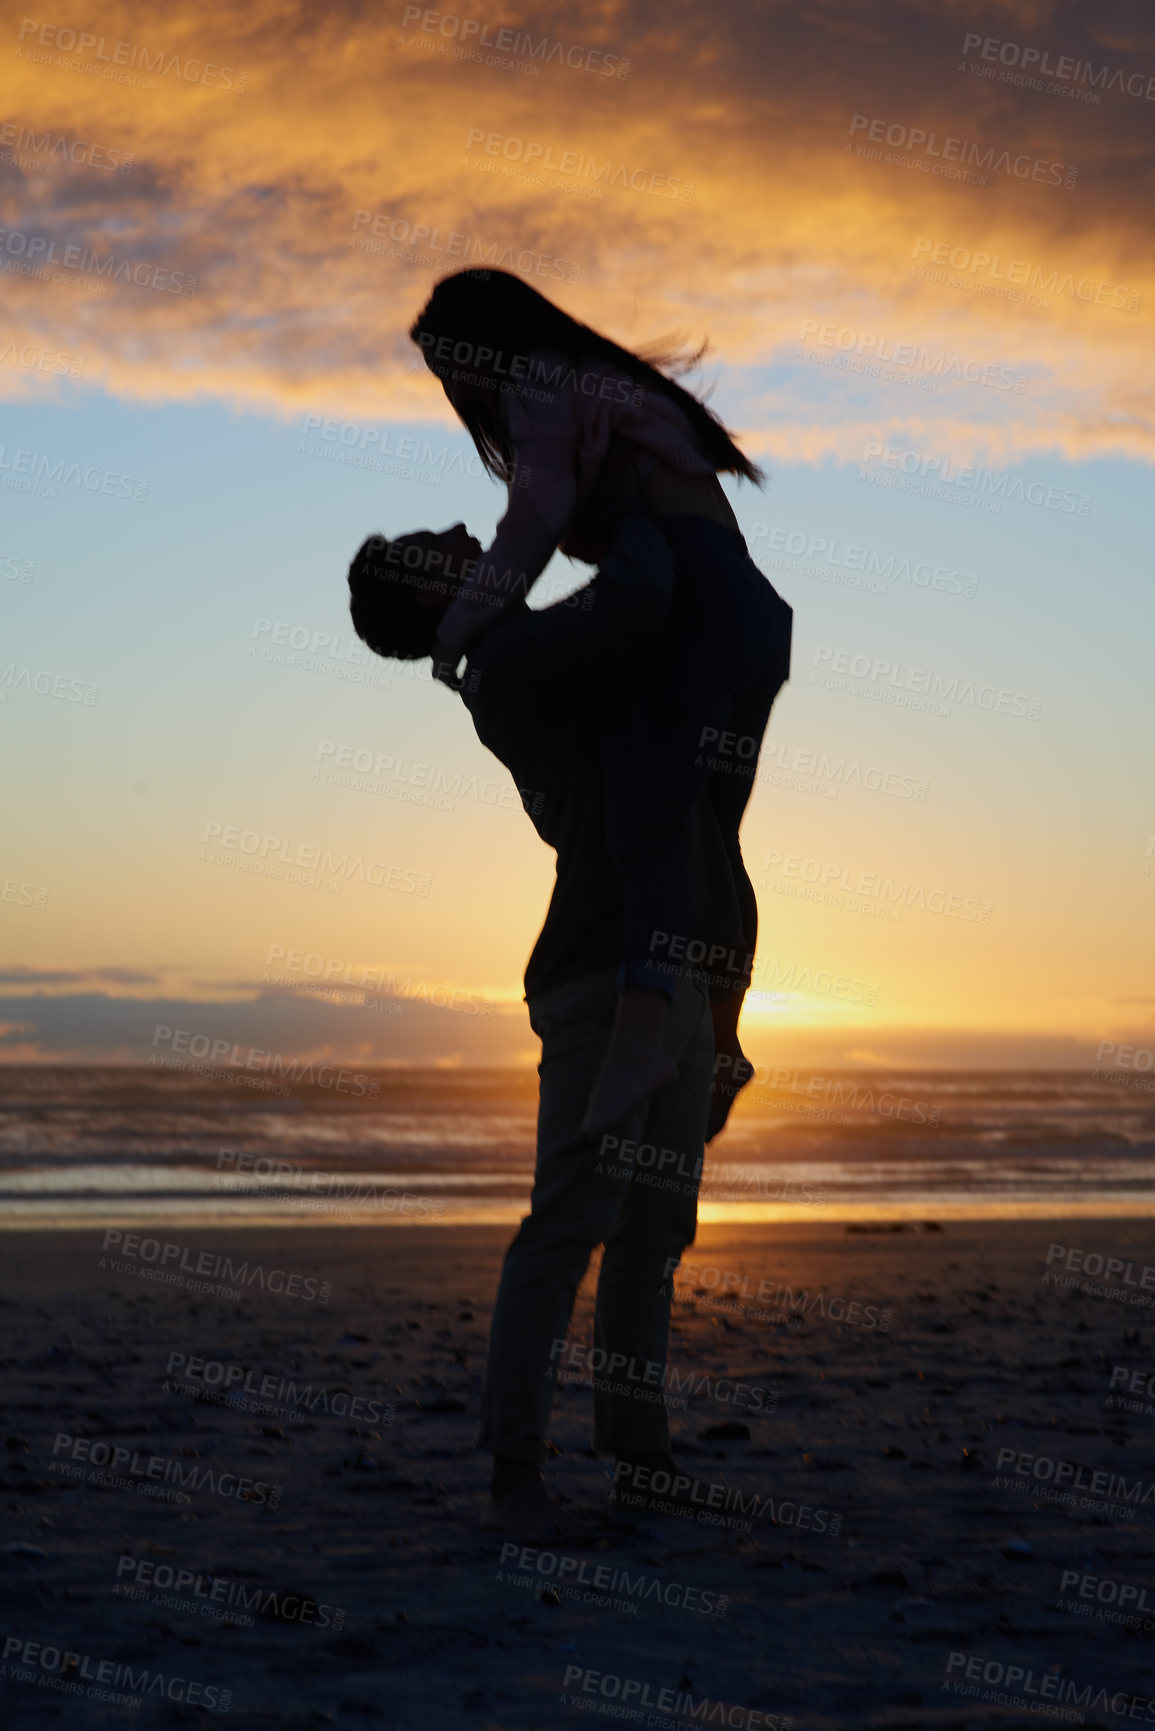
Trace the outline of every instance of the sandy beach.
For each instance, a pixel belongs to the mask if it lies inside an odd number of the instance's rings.
[[[700,1514],[605,1518],[613,1462],[590,1451],[591,1270],[560,1363],[548,1473],[577,1530],[529,1547],[478,1530],[489,1461],[472,1447],[490,1307],[508,1229],[160,1230],[161,1251],[93,1232],[6,1234],[2,1720],[16,1731],[117,1725],[359,1726],[551,1731],[592,1717],[633,1724],[906,1728],[1152,1722],[1155,1687],[1155,1401],[1144,1393],[1152,1370],[1155,1228],[1146,1222],[1062,1220],[863,1231],[839,1223],[702,1229],[677,1278],[669,1384],[676,1457]]]

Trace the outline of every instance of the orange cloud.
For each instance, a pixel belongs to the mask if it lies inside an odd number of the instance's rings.
[[[392,5],[374,12],[258,4],[247,9],[102,7],[98,19],[14,18],[0,47],[12,79],[0,242],[14,334],[91,358],[84,377],[138,401],[213,398],[282,417],[320,408],[359,419],[449,420],[440,392],[414,361],[404,333],[435,276],[477,258],[519,270],[577,314],[631,343],[681,328],[727,366],[722,408],[757,451],[796,459],[860,455],[863,430],[895,429],[966,460],[1013,462],[1033,453],[1148,456],[1155,445],[1152,392],[1135,379],[1151,338],[1149,103],[1126,87],[1155,69],[1155,48],[1051,7],[896,7],[876,16],[833,2],[800,15],[784,3],[703,20],[691,7],[487,8],[483,19]],[[885,376],[793,364],[801,332],[811,323],[839,332],[829,350],[868,362],[881,344],[919,346],[1025,372],[1030,389],[1014,396],[947,381],[932,395]],[[1097,104],[1008,82],[1028,50],[1072,65],[1070,88]],[[29,397],[44,381],[0,365],[3,394]],[[770,391],[740,369],[791,368]],[[46,136],[90,147],[35,155]],[[986,186],[947,178],[970,163]],[[20,273],[47,259],[48,278]]]

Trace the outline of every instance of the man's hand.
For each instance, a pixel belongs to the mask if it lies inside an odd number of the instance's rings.
[[[730,1061],[719,1066],[716,1058],[705,1136],[704,1140],[708,1144],[723,1130],[738,1094],[755,1076],[755,1068],[745,1056],[735,1040],[732,1048],[723,1055]]]
[[[454,691],[460,691],[463,687],[463,681],[457,671],[458,662],[442,658],[440,648],[435,646],[432,667],[432,673],[434,680],[441,682]]]
[[[462,659],[481,636],[498,619],[496,608],[458,597],[447,609],[442,618],[433,648],[433,676],[453,690],[461,690],[461,682],[457,670]]]

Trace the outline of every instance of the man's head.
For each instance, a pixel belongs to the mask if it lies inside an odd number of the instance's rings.
[[[387,658],[418,659],[431,655],[442,616],[482,554],[481,544],[459,523],[442,532],[417,531],[389,541],[382,535],[371,536],[360,548],[349,569],[350,609],[355,632],[376,653]]]

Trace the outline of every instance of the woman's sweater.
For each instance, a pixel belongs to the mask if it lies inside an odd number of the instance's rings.
[[[524,597],[588,502],[613,446],[615,458],[623,440],[662,462],[682,476],[711,476],[716,472],[695,441],[688,419],[676,402],[605,362],[590,361],[578,366],[559,352],[544,350],[530,355],[527,378],[502,393],[502,412],[514,449],[514,473],[509,488],[509,503],[492,542],[445,617],[454,624],[475,619],[479,626],[489,624],[518,596]]]

